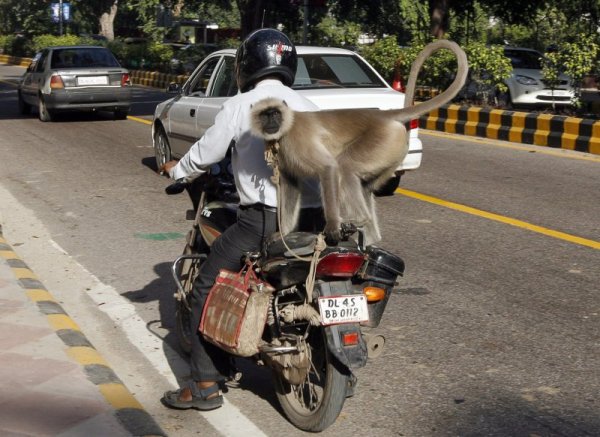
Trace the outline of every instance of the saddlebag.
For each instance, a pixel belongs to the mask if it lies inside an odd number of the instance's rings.
[[[265,324],[271,296],[274,290],[270,285],[259,280],[251,266],[247,265],[238,273],[225,270],[220,271],[213,286],[210,291],[204,306],[199,329],[205,339],[227,352],[238,356],[247,357],[257,354]]]

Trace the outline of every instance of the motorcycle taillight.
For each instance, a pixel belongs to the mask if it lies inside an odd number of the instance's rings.
[[[359,253],[330,253],[321,259],[317,265],[316,274],[317,277],[329,277],[348,278],[354,276],[362,265],[365,259],[364,255]]]

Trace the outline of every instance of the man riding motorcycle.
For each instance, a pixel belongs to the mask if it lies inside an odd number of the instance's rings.
[[[163,394],[162,403],[171,408],[209,410],[220,407],[223,403],[223,397],[218,384],[230,374],[230,355],[203,339],[198,329],[204,303],[220,269],[239,271],[243,253],[260,250],[262,242],[277,230],[277,197],[276,188],[271,179],[273,172],[264,159],[264,141],[250,134],[250,109],[253,104],[267,97],[283,99],[294,111],[312,111],[318,109],[313,103],[290,88],[294,80],[297,64],[296,48],[285,34],[273,29],[260,29],[249,35],[238,49],[236,56],[236,77],[240,93],[226,101],[216,117],[215,122],[179,161],[169,161],[159,170],[167,172],[171,178],[178,179],[205,172],[210,165],[220,162],[231,148],[231,158],[236,187],[240,198],[240,205],[236,223],[225,231],[213,244],[209,255],[195,280],[191,302],[192,306],[191,329],[197,334],[193,336],[190,360],[192,380],[188,386]],[[313,190],[311,204],[318,198],[318,192]]]

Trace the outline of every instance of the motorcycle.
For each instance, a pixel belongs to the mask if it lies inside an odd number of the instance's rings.
[[[365,366],[368,359],[382,354],[385,337],[367,332],[378,326],[397,278],[403,275],[404,263],[401,258],[376,246],[364,246],[361,229],[344,224],[343,237],[337,244],[316,248],[318,232],[297,231],[282,237],[278,233],[266,243],[260,252],[247,254],[245,262],[250,262],[258,277],[275,288],[270,300],[268,315],[256,363],[270,367],[273,371],[276,394],[282,409],[289,421],[302,430],[315,432],[324,430],[336,420],[342,409],[346,398],[352,395],[357,382],[352,370]],[[193,224],[187,235],[184,253],[173,262],[172,271],[177,287],[176,331],[182,351],[190,353],[192,334],[189,301],[194,280],[214,241],[226,228],[235,222],[239,198],[236,191],[230,161],[226,159],[192,182],[178,181],[166,188],[167,194],[176,194],[188,190],[194,209],[188,212]],[[320,251],[317,262],[312,268],[306,257],[312,257],[316,250]]]

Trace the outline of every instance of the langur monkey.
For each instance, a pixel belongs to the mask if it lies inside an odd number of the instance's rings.
[[[322,200],[326,222],[324,232],[329,241],[338,241],[341,237],[340,227],[342,222],[351,222],[365,228],[365,244],[371,244],[381,239],[374,207],[373,191],[377,190],[391,177],[408,152],[408,135],[404,124],[449,102],[464,85],[469,70],[465,53],[456,43],[446,40],[438,40],[424,47],[412,65],[405,96],[405,106],[412,105],[418,74],[425,60],[434,52],[441,49],[449,49],[455,54],[458,64],[458,71],[452,84],[442,93],[423,103],[396,110],[356,109],[328,110],[313,112],[298,112],[291,110],[282,99],[268,98],[260,101],[253,106],[251,113],[252,133],[264,139],[268,146],[279,142],[278,161],[280,173],[280,205],[282,221],[280,231],[284,235],[293,230],[297,223],[300,204],[299,179],[318,177],[321,184]]]

